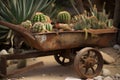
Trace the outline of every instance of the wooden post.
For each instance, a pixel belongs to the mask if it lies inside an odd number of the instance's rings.
[[[5,56],[1,56],[0,59],[0,76],[1,78],[6,76],[7,74],[7,61]]]
[[[115,0],[115,4],[114,17],[114,26],[120,28],[120,0]]]
[[[115,0],[115,5],[114,18],[114,26],[118,28],[119,29],[117,35],[116,40],[117,44],[120,44],[120,0]]]

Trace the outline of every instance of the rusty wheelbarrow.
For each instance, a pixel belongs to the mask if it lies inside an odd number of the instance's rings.
[[[115,29],[106,29],[88,30],[87,34],[82,30],[76,31],[66,31],[58,32],[40,33],[32,33],[28,31],[22,27],[18,25],[16,25],[6,22],[0,21],[0,25],[2,25],[8,27],[14,31],[18,33],[23,37],[24,41],[30,45],[32,47],[41,52],[36,54],[38,55],[36,56],[34,53],[34,57],[51,55],[54,55],[56,61],[60,64],[64,66],[72,64],[74,61],[74,67],[78,75],[82,78],[91,78],[96,76],[99,75],[102,69],[103,65],[103,59],[101,53],[95,48],[91,48],[94,47],[107,47],[112,45],[111,43],[115,37],[115,33],[118,31]],[[26,58],[30,58],[30,54],[25,55],[27,56]],[[13,57],[7,57],[7,59],[13,59]],[[20,56],[23,60],[23,57],[25,58],[25,56],[21,57],[23,56]],[[85,37],[86,35],[88,35],[86,39]],[[19,57],[19,55],[17,56]],[[14,59],[16,59],[15,57]],[[3,73],[5,73],[4,71]]]

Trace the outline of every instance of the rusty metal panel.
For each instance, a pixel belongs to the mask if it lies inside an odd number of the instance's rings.
[[[35,36],[36,44],[39,45],[35,48],[41,51],[46,51],[55,50],[64,49],[73,48],[81,46],[92,46],[105,47],[110,46],[113,39],[115,39],[115,35],[116,31],[111,30],[113,31],[108,30],[108,32],[106,29],[105,33],[103,29],[101,33],[101,35],[99,31],[95,32],[96,31],[89,31],[86,35],[86,33],[82,31],[78,31],[74,32],[76,31],[66,32],[53,33],[39,34],[33,34],[34,38]],[[87,35],[88,35],[86,39],[85,36]]]

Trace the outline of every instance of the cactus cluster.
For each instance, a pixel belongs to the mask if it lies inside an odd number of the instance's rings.
[[[91,13],[86,12],[83,14],[72,17],[74,18],[72,19],[75,24],[75,29],[77,30],[82,29],[86,29],[84,28],[89,29],[104,29],[113,27],[113,20],[108,18],[108,15],[106,14],[104,8],[102,12],[98,12],[96,6],[95,6],[91,9]],[[91,14],[91,16],[88,15]]]
[[[32,21],[28,20],[25,21],[21,23],[21,26],[25,27],[26,29],[30,31],[35,33],[44,32],[48,32],[53,30],[53,24],[52,26],[50,17],[40,12],[35,12],[37,13],[33,16]]]

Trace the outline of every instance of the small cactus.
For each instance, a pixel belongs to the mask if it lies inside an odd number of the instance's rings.
[[[32,32],[43,32],[41,31],[46,30],[45,27],[45,25],[44,24],[40,22],[36,22],[33,26],[32,28]]]
[[[25,27],[27,30],[31,30],[29,29],[33,26],[32,25],[31,21],[27,20],[26,21],[21,23],[21,26]]]
[[[43,13],[39,12],[37,12],[34,16],[32,20],[34,22],[32,23],[39,22],[47,22],[46,14],[45,16]]]
[[[69,12],[65,11],[62,11],[58,13],[57,17],[57,21],[60,23],[70,23],[71,19],[71,16]]]
[[[46,30],[51,31],[53,30],[53,28],[52,24],[48,23],[44,23]]]

